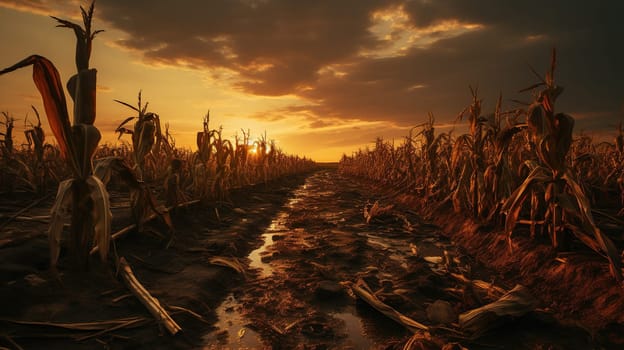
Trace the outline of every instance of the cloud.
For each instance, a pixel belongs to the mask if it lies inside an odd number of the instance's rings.
[[[80,5],[87,6],[83,1],[77,0],[67,0],[63,1],[53,0],[0,0],[0,7],[3,7],[19,11],[32,13],[47,16],[52,15],[56,16],[61,15],[67,18],[80,19],[80,13],[79,9]]]
[[[378,41],[368,29],[370,22],[370,13],[382,7],[384,2],[379,0],[323,1],[237,1],[221,0],[208,2],[180,1],[173,5],[167,1],[116,1],[98,3],[99,16],[115,27],[127,33],[129,37],[118,41],[119,45],[142,52],[148,61],[173,64],[186,63],[200,69],[226,68],[241,74],[237,87],[247,92],[262,95],[278,95],[289,94],[302,87],[314,84],[317,71],[328,64],[351,57],[363,47],[374,47]]]
[[[527,64],[542,72],[547,68],[551,48],[556,45],[558,52],[557,79],[566,89],[559,101],[558,109],[575,114],[597,116],[595,121],[586,125],[611,124],[621,116],[624,99],[624,45],[620,44],[624,31],[619,18],[624,11],[624,2],[566,0],[539,1],[459,0],[355,0],[339,1],[235,0],[191,1],[139,0],[135,1],[109,0],[97,2],[98,20],[106,21],[99,27],[118,29],[127,35],[116,40],[117,45],[139,53],[147,64],[181,66],[205,71],[211,76],[226,75],[228,86],[248,94],[272,96],[293,95],[303,98],[303,103],[256,114],[256,118],[279,120],[296,117],[308,119],[307,128],[322,129],[339,120],[384,121],[403,127],[420,123],[432,111],[440,122],[449,122],[470,102],[469,85],[478,86],[486,111],[493,109],[497,95],[502,91],[509,107],[511,98],[529,100],[530,94],[517,94],[518,90],[536,82]],[[52,1],[4,1],[2,5],[44,11],[52,6]]]

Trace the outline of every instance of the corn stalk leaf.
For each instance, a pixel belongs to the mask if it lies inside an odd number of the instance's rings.
[[[531,172],[523,182],[510,196],[503,205],[501,211],[506,214],[505,226],[505,230],[509,238],[510,237],[518,219],[523,204],[529,193],[529,191],[534,184],[539,183],[543,183],[551,179],[546,168],[539,166],[533,168]]]
[[[237,258],[233,257],[214,257],[209,260],[210,264],[226,267],[230,268],[239,273],[245,276],[246,274],[246,270],[245,268]]]
[[[538,303],[537,299],[532,296],[526,288],[521,285],[516,285],[513,289],[496,301],[476,309],[471,310],[459,315],[459,323],[461,328],[476,337],[481,335],[500,324],[500,318],[507,316],[518,317],[534,310]]]
[[[76,174],[79,174],[78,165],[74,157],[74,147],[71,137],[71,127],[63,87],[59,73],[51,61],[42,56],[36,55],[32,55],[10,67],[0,71],[0,75],[31,65],[33,66],[33,80],[42,97],[46,113],[50,127],[57,141],[62,154],[64,158],[69,160]]]
[[[130,108],[140,113],[141,112],[138,108],[127,103],[116,99],[114,99],[114,101]]]
[[[70,217],[70,213],[72,200],[71,191],[73,179],[68,179],[60,183],[58,189],[55,202],[51,210],[51,220],[48,232],[48,236],[50,252],[50,266],[55,266],[60,253],[60,240],[64,224]]]
[[[100,255],[102,262],[106,260],[109,249],[111,237],[111,229],[112,215],[110,207],[109,195],[103,182],[96,176],[91,176],[86,180],[90,190],[90,196],[94,204],[92,215],[94,224],[94,245],[98,246]]]
[[[612,274],[616,280],[621,281],[622,279],[621,268],[621,260],[618,251],[613,243],[596,225],[593,219],[590,204],[581,187],[574,179],[569,169],[564,174],[562,178],[567,184],[572,191],[572,195],[576,199],[580,212],[580,217],[585,230],[592,232],[599,247],[606,256],[610,263],[610,269]],[[596,246],[589,246],[596,251]]]

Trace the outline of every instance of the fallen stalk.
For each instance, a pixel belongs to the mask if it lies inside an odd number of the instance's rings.
[[[46,200],[51,197],[54,193],[49,193],[42,197],[36,200],[35,200],[27,206],[19,210],[10,217],[4,222],[0,225],[0,230],[4,228],[7,225],[18,217],[25,212],[38,205],[42,202]]]
[[[78,341],[82,341],[95,337],[100,336],[104,334],[109,333],[116,330],[124,328],[138,325],[143,323],[148,320],[141,318],[137,318],[137,319],[126,321],[128,322],[122,323],[117,325],[100,331],[92,334],[81,337],[76,339]]]
[[[69,323],[37,321],[30,321],[6,319],[0,319],[0,321],[21,325],[30,326],[37,326],[57,328],[78,331],[97,331],[106,329],[131,322],[144,321],[144,317],[137,316],[135,317],[130,317],[126,318],[102,321]]]
[[[157,299],[151,296],[151,295],[136,278],[131,268],[125,258],[121,257],[119,260],[119,270],[122,278],[130,290],[148,310],[157,321],[164,325],[171,335],[177,334],[181,329],[181,328],[171,317],[166,310],[162,307]]]
[[[491,283],[486,282],[481,280],[470,280],[463,275],[454,273],[450,273],[449,275],[462,283],[469,284],[482,290],[486,292],[490,295],[491,294],[495,299],[507,293],[505,289],[498,287]]]
[[[355,295],[380,312],[389,318],[402,325],[410,331],[412,332],[423,331],[429,331],[430,327],[420,323],[406,316],[395,310],[395,309],[379,300],[373,293],[365,282],[360,279],[355,284],[351,284],[350,287]]]

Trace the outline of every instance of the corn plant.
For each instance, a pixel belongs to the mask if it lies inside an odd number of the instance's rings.
[[[13,131],[14,127],[15,119],[8,114],[8,112],[1,112],[4,118],[4,122],[0,122],[0,125],[4,126],[5,130],[4,132],[0,132],[0,136],[4,137],[1,141],[2,149],[1,147],[3,157],[8,159],[12,158],[14,150],[13,141]]]
[[[40,164],[43,160],[44,145],[45,139],[45,134],[41,125],[41,121],[39,113],[37,109],[33,106],[31,106],[35,114],[37,121],[37,125],[30,123],[29,127],[24,132],[29,150],[33,147],[35,156],[36,162]],[[27,123],[27,118],[24,122]]]
[[[177,158],[172,160],[170,165],[167,170],[167,175],[164,182],[165,200],[165,205],[168,207],[173,207],[179,204],[188,200],[188,198],[185,194],[182,189],[183,175],[183,164],[182,160]]]
[[[130,134],[132,139],[132,157],[135,165],[134,169],[140,181],[144,181],[145,171],[145,165],[148,154],[152,153],[158,155],[162,138],[162,134],[160,124],[160,119],[158,115],[151,112],[147,112],[148,103],[142,104],[141,91],[138,92],[138,103],[137,107],[119,100],[114,101],[130,108],[138,113],[138,116],[132,116],[127,118],[116,128],[115,132],[119,133],[119,139],[125,134]],[[133,129],[129,129],[124,126],[134,120],[136,120]]]
[[[212,142],[211,140],[214,136],[215,130],[209,130],[210,114],[209,110],[203,119],[203,130],[197,133],[196,141],[198,149],[198,154],[200,159],[202,163],[206,164],[211,160],[212,148]]]
[[[422,136],[420,154],[419,159],[423,166],[421,171],[418,176],[421,184],[420,191],[427,201],[428,199],[438,197],[440,191],[446,184],[448,177],[442,175],[445,171],[445,164],[440,162],[440,152],[443,151],[444,143],[450,141],[450,134],[444,133],[439,133],[436,137],[435,132],[435,118],[433,114],[429,113],[427,122],[418,126],[423,128],[415,137]],[[407,143],[411,143],[411,136]],[[413,162],[410,160],[411,166],[414,166]]]
[[[166,209],[159,205],[154,197],[145,183],[137,178],[134,171],[123,158],[113,156],[98,159],[94,172],[95,176],[106,186],[112,178],[120,181],[125,184],[130,193],[130,203],[132,215],[139,231],[143,231],[143,226],[147,218],[153,213],[159,216],[168,227],[172,235],[174,231],[174,227],[169,214]]]
[[[0,125],[4,127],[4,132],[0,132],[0,136],[3,138],[0,142],[0,155],[2,156],[1,161],[2,169],[0,175],[3,181],[3,187],[10,193],[14,191],[16,181],[19,175],[15,167],[15,162],[13,142],[13,132],[15,119],[8,114],[8,112],[2,112],[5,121],[0,121]]]
[[[29,123],[27,117],[25,120],[26,128],[24,132],[27,143],[28,153],[33,152],[34,156],[31,168],[37,183],[36,187],[40,193],[45,192],[46,180],[48,172],[44,162],[44,152],[45,134],[41,125],[41,119],[38,111],[33,105],[31,107],[35,113],[37,124]]]
[[[503,111],[500,96],[493,114],[481,114],[481,101],[472,88],[472,102],[460,115],[459,119],[467,119],[470,132],[455,138],[450,134],[435,134],[433,119],[416,127],[424,128],[418,134],[412,128],[403,145],[397,146],[378,139],[374,148],[367,147],[341,159],[339,170],[344,174],[371,179],[404,193],[406,188],[419,196],[426,211],[437,210],[451,200],[458,211],[470,210],[468,215],[488,223],[497,224],[503,219],[509,246],[513,248],[511,236],[517,224],[530,224],[531,239],[535,237],[539,228],[542,234],[548,236],[552,245],[559,250],[573,236],[608,259],[611,272],[616,279],[621,280],[620,257],[610,239],[597,228],[592,215],[596,212],[612,220],[616,220],[606,211],[592,211],[590,199],[605,196],[610,201],[617,192],[624,207],[623,133],[620,127],[614,144],[606,143],[594,144],[591,138],[583,134],[572,140],[573,118],[565,114],[555,112],[555,100],[563,89],[554,83],[555,57],[554,52],[550,70],[540,82],[527,89],[535,91],[534,102],[516,110]],[[520,117],[526,117],[527,122],[520,122]]]
[[[249,178],[248,159],[250,148],[249,141],[250,135],[250,131],[245,132],[245,130],[241,128],[242,138],[235,134],[235,145],[234,156],[232,160],[231,166],[232,170],[233,178],[237,186],[243,186],[249,184]]]
[[[216,130],[210,130],[209,126],[210,118],[210,111],[204,116],[202,124],[204,128],[196,134],[196,139],[197,147],[198,147],[196,160],[193,164],[193,188],[196,194],[202,199],[207,199],[212,197],[212,186],[216,172],[216,168],[212,158],[214,144],[213,140],[215,137]]]
[[[145,180],[148,176],[148,168],[152,169],[150,177],[156,177],[158,173],[167,175],[163,166],[159,167],[161,148],[167,155],[165,162],[173,157],[173,151],[170,144],[162,148],[161,144],[166,143],[167,139],[163,139],[161,128],[160,118],[157,114],[147,111],[149,103],[142,104],[142,91],[138,92],[138,102],[136,107],[128,103],[118,100],[113,100],[133,110],[139,115],[129,117],[122,121],[115,131],[119,134],[119,138],[126,134],[131,135],[132,147],[128,152],[134,166],[130,169],[122,159],[102,163],[102,174],[108,173],[107,166],[111,167],[110,171],[114,174],[122,172],[125,176],[130,190],[130,202],[132,210],[133,218],[139,230],[143,230],[143,223],[153,212],[160,216],[173,233],[174,229],[168,213],[165,208],[157,204],[156,200]],[[132,129],[125,127],[131,121],[135,121]]]
[[[265,133],[258,138],[253,144],[255,151],[253,161],[255,168],[254,175],[256,179],[261,179],[261,182],[268,183],[269,179],[269,173],[270,167],[268,154],[270,151],[270,144],[267,138],[266,130]]]
[[[468,119],[469,127],[469,134],[464,134],[457,138],[454,148],[453,164],[463,163],[464,167],[457,183],[454,196],[454,203],[456,210],[460,209],[463,202],[462,197],[466,196],[472,210],[472,216],[475,218],[479,217],[484,211],[483,200],[486,192],[482,190],[484,187],[485,159],[486,139],[484,130],[488,124],[488,118],[481,115],[482,107],[482,100],[478,98],[478,90],[470,87],[472,98],[471,104],[462,111],[457,118],[459,120]],[[465,161],[461,160],[460,157],[466,157]]]
[[[555,101],[564,89],[554,83],[554,74],[556,63],[556,55],[553,49],[550,69],[540,83],[533,85],[529,90],[539,87],[543,87],[535,97],[535,102],[527,109],[527,123],[531,142],[539,160],[529,162],[530,173],[519,187],[512,193],[503,206],[503,211],[506,215],[505,229],[511,246],[511,235],[526,199],[532,190],[543,193],[543,200],[547,208],[544,214],[544,221],[553,246],[559,248],[568,229],[585,244],[597,252],[604,254],[610,262],[611,273],[617,280],[621,280],[621,263],[619,255],[610,239],[595,225],[589,202],[581,187],[569,168],[566,158],[571,145],[574,120],[571,116],[561,113],[555,113]]]
[[[33,66],[33,80],[42,97],[49,124],[56,139],[62,155],[71,170],[72,178],[60,183],[53,208],[49,236],[51,255],[51,266],[55,266],[60,252],[60,239],[65,219],[70,217],[70,247],[76,266],[84,268],[88,265],[89,247],[90,240],[98,246],[102,260],[106,259],[110,242],[110,231],[111,215],[108,194],[102,182],[93,175],[92,159],[100,139],[100,133],[94,125],[96,114],[96,69],[90,68],[89,63],[93,39],[101,31],[92,29],[91,23],[93,17],[94,3],[86,10],[81,7],[83,26],[54,17],[60,27],[72,29],[76,37],[75,61],[77,73],[70,78],[67,84],[69,94],[74,102],[73,124],[70,120],[60,75],[51,61],[44,57],[36,55],[30,56],[10,67],[0,71],[0,75],[28,66]]]
[[[517,121],[517,117],[520,115],[520,111],[502,111],[502,93],[497,102],[494,113],[486,116],[482,127],[485,129],[484,142],[485,151],[484,156],[484,162],[486,167],[483,174],[483,196],[481,204],[482,211],[486,210],[490,210],[488,221],[497,214],[504,199],[508,198],[514,188],[513,187],[516,180],[512,170],[519,165],[515,163],[510,155],[510,151],[514,138],[526,129],[526,124],[522,124]]]

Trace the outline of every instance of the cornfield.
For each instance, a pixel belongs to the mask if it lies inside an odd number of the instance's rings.
[[[2,112],[0,139],[0,191],[10,193],[17,190],[42,194],[48,189],[58,187],[49,233],[52,266],[56,266],[65,222],[70,221],[70,243],[76,266],[87,267],[89,252],[97,248],[102,259],[106,261],[110,243],[112,215],[107,187],[111,179],[129,188],[132,216],[139,230],[150,215],[161,216],[170,229],[174,229],[167,209],[194,199],[205,201],[228,201],[228,190],[259,183],[267,183],[280,177],[308,171],[316,164],[308,159],[286,154],[264,135],[250,144],[250,131],[243,132],[242,143],[238,138],[233,142],[222,136],[222,129],[209,129],[209,114],[204,118],[203,130],[197,133],[197,151],[176,148],[167,123],[163,134],[159,115],[148,111],[148,102],[143,103],[140,91],[137,106],[119,100],[115,101],[130,108],[138,114],[122,121],[115,131],[120,139],[127,134],[131,136],[131,142],[117,147],[98,145],[102,135],[94,124],[96,117],[96,69],[89,66],[93,40],[102,30],[92,30],[94,4],[87,9],[81,8],[83,21],[82,25],[54,17],[59,27],[72,29],[76,36],[76,73],[68,80],[67,89],[74,102],[73,124],[70,119],[60,75],[52,62],[43,56],[33,55],[1,71],[0,75],[28,66],[33,66],[33,80],[42,97],[49,124],[56,141],[55,145],[47,144],[38,111],[32,106],[38,124],[23,120],[28,126],[24,132],[27,142],[20,150],[15,148],[13,130],[17,119],[7,112]],[[133,128],[125,127],[134,120]]]
[[[617,220],[618,211],[610,212],[599,207],[600,203],[617,203],[615,207],[624,208],[622,137],[621,122],[613,143],[606,142],[594,143],[588,135],[573,136],[574,118],[555,110],[555,99],[563,92],[563,88],[555,83],[556,55],[553,51],[550,67],[544,78],[534,72],[539,82],[521,92],[533,91],[533,103],[503,112],[501,95],[492,114],[484,114],[477,90],[471,88],[472,98],[470,105],[461,112],[457,119],[468,121],[468,133],[456,136],[449,133],[435,133],[435,118],[430,114],[428,122],[414,128],[399,147],[377,138],[373,149],[360,150],[351,156],[343,155],[340,164],[340,171],[345,174],[369,179],[400,191],[418,195],[427,206],[439,209],[451,207],[457,212],[470,213],[470,217],[481,223],[500,224],[507,233],[509,249],[514,250],[513,235],[527,233],[532,238],[547,237],[555,249],[568,249],[571,239],[575,238],[608,260],[611,273],[619,282],[622,278],[621,257],[611,238],[603,232],[596,223],[595,216],[608,221]],[[517,225],[529,226],[528,232]],[[619,215],[624,214],[624,209],[619,209]]]
[[[465,133],[441,132],[432,112],[397,144],[377,137],[372,146],[342,157],[339,163],[323,164],[284,152],[266,130],[256,135],[243,127],[230,138],[211,118],[211,111],[195,116],[197,130],[192,148],[178,147],[166,116],[148,103],[148,92],[113,100],[124,107],[115,130],[101,130],[96,107],[98,70],[90,65],[94,39],[103,31],[93,28],[94,4],[81,9],[81,24],[52,16],[58,28],[70,29],[75,35],[75,70],[65,85],[52,60],[33,54],[0,72],[0,76],[32,65],[32,78],[44,104],[42,114],[34,105],[24,117],[0,111],[0,195],[7,200],[0,205],[0,248],[3,258],[0,288],[5,301],[0,308],[0,348],[31,348],[207,348],[346,348],[463,349],[467,346],[506,348],[527,340],[527,349],[564,348],[573,343],[580,349],[624,344],[624,301],[622,297],[624,204],[624,128],[621,121],[612,131],[613,142],[598,142],[585,133],[574,134],[575,118],[558,109],[557,100],[564,90],[556,81],[557,55],[554,49],[544,76],[531,69],[538,82],[519,91],[530,95],[530,101],[508,109],[501,94],[489,113],[477,87],[470,86],[465,108],[455,118]],[[104,131],[118,136],[115,145],[101,142]],[[510,325],[509,330],[493,335],[490,330]],[[41,119],[46,118],[51,130],[44,130]],[[18,145],[18,130],[26,141]]]

